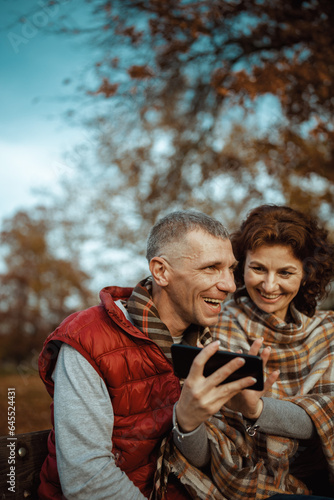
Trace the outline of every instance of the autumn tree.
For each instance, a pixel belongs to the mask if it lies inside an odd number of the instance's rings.
[[[317,214],[330,225],[334,211],[333,126],[333,96],[334,56],[333,31],[334,9],[331,0],[293,0],[287,3],[276,0],[88,0],[81,0],[78,5],[91,7],[88,23],[77,15],[54,19],[53,30],[81,36],[95,49],[95,59],[90,63],[78,89],[83,97],[76,113],[86,115],[90,143],[77,152],[78,175],[64,182],[66,202],[54,208],[76,214],[74,220],[82,229],[82,241],[100,241],[99,255],[105,255],[101,248],[119,247],[142,252],[149,227],[161,213],[182,207],[194,207],[221,218],[231,229],[252,206],[265,202],[285,203]],[[74,108],[68,114],[75,116]]]
[[[100,112],[93,124],[99,140],[100,160],[104,168],[115,166],[133,184],[140,184],[138,177],[145,177],[146,193],[142,194],[147,212],[156,212],[153,201],[162,197],[176,201],[186,189],[186,199],[195,186],[201,186],[205,181],[222,173],[232,173],[250,167],[238,153],[242,148],[224,155],[224,143],[232,121],[241,121],[235,107],[248,114],[258,108],[259,97],[271,94],[277,98],[276,108],[272,103],[270,111],[275,117],[268,130],[260,125],[256,128],[256,120],[262,119],[260,112],[246,123],[243,145],[254,147],[253,164],[258,160],[264,163],[269,173],[281,180],[284,166],[284,181],[289,177],[309,178],[313,174],[333,182],[332,154],[333,140],[333,93],[334,55],[332,30],[333,6],[330,0],[303,1],[297,0],[284,4],[277,0],[220,1],[149,0],[101,1],[92,1],[92,24],[82,32],[92,34],[91,42],[100,50],[100,59],[95,62],[98,84],[86,92],[95,99]],[[169,145],[168,153],[164,156],[153,150],[159,139]],[[325,189],[321,200],[330,203],[330,192]],[[64,29],[80,32],[80,26],[68,24]],[[189,169],[198,171],[198,176],[190,179]],[[147,174],[146,163],[151,167],[151,176]],[[127,135],[131,126],[134,133]],[[112,145],[107,138],[112,136]],[[294,178],[289,183],[295,186]]]
[[[89,306],[91,299],[91,294],[88,287],[89,277],[81,270],[76,262],[70,262],[57,256],[57,241],[52,241],[50,224],[44,210],[34,211],[34,215],[26,212],[18,212],[11,218],[4,221],[0,237],[4,268],[0,276],[0,355],[3,360],[19,362],[30,357],[35,348],[39,352],[46,337],[67,315],[76,310]]]

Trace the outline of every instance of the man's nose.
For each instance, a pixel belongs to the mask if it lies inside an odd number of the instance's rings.
[[[220,291],[224,291],[228,293],[234,293],[236,289],[233,273],[228,272],[223,276],[221,278],[217,283],[217,287]]]

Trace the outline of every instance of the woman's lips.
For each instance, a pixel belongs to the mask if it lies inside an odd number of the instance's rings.
[[[282,296],[281,292],[280,294],[267,294],[260,290],[258,290],[259,295],[265,300],[271,301],[275,301],[279,299]]]

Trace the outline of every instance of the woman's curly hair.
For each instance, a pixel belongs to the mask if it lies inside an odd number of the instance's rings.
[[[235,271],[235,280],[237,287],[234,297],[236,301],[243,295],[248,295],[244,285],[244,268],[247,251],[252,251],[263,245],[284,245],[290,247],[295,257],[301,261],[303,265],[304,274],[301,286],[294,300],[294,304],[299,311],[310,317],[314,315],[318,301],[326,297],[329,290],[329,285],[334,276],[334,245],[329,239],[328,231],[321,227],[317,219],[286,206],[270,205],[262,205],[252,210],[241,225],[240,229],[231,235],[231,240],[235,256],[238,261],[238,265]]]

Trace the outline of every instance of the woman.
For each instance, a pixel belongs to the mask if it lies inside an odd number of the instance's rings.
[[[264,205],[253,210],[232,238],[233,250],[238,263],[235,275],[237,290],[234,295],[234,300],[227,304],[213,333],[221,340],[223,348],[248,351],[250,345],[256,338],[263,337],[263,346],[271,348],[271,354],[264,371],[280,370],[280,375],[267,394],[262,395],[249,390],[232,402],[230,408],[252,417],[250,433],[256,432],[250,447],[265,463],[264,489],[272,487],[274,492],[281,492],[330,495],[334,497],[334,487],[329,481],[334,474],[334,313],[327,311],[316,311],[317,301],[325,297],[328,286],[334,275],[334,246],[329,241],[327,232],[313,218],[287,207]],[[268,459],[271,465],[267,467]]]
[[[220,415],[207,424],[211,454],[210,469],[203,472],[204,463],[192,468],[195,461],[188,442],[186,453],[181,440],[174,437],[174,442],[184,455],[174,448],[170,455],[171,470],[183,477],[190,490],[196,491],[196,484],[207,484],[207,491],[215,487],[219,492],[212,498],[261,500],[281,493],[302,495],[323,495],[334,499],[334,313],[330,311],[316,311],[317,302],[325,297],[327,288],[334,275],[334,245],[329,241],[327,232],[312,218],[288,207],[265,205],[254,209],[231,239],[238,265],[235,274],[237,289],[232,300],[223,307],[219,322],[213,330],[213,336],[221,341],[222,349],[258,354],[260,345],[264,347],[262,354],[267,381],[264,393],[245,389],[223,408]],[[207,443],[196,443],[198,449],[204,447]],[[211,498],[204,494],[195,498]]]

